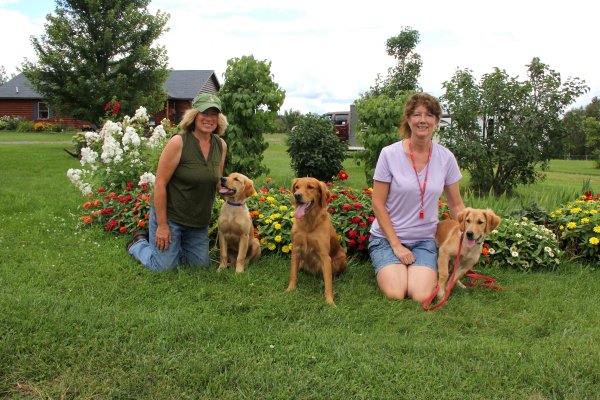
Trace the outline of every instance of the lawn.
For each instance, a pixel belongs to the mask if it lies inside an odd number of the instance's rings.
[[[290,259],[265,255],[242,274],[215,272],[216,262],[208,269],[183,268],[171,273],[157,274],[145,270],[124,252],[126,238],[78,226],[78,213],[83,199],[66,177],[66,170],[80,164],[62,150],[66,145],[50,143],[31,145],[0,145],[0,363],[0,397],[23,399],[53,398],[236,399],[574,399],[598,399],[600,391],[600,306],[600,271],[596,266],[565,262],[558,271],[524,273],[502,267],[480,271],[497,278],[504,291],[476,288],[456,290],[441,309],[427,313],[413,301],[395,302],[384,299],[378,291],[370,263],[351,259],[348,272],[334,281],[337,308],[325,304],[321,279],[301,274],[296,292],[286,293]],[[559,187],[550,185],[548,190],[578,189],[589,175],[597,191],[600,177],[568,162],[552,163]],[[290,180],[283,143],[274,143],[264,159],[283,181]],[[529,200],[540,191],[529,187]],[[363,174],[358,166],[350,176]]]

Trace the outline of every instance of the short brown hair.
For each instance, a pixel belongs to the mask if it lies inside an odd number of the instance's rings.
[[[418,106],[423,105],[427,108],[427,110],[435,116],[438,122],[440,121],[442,112],[441,106],[438,100],[433,96],[426,93],[416,93],[409,98],[406,103],[404,108],[400,130],[401,135],[405,138],[411,138],[411,130],[408,121],[410,116]]]

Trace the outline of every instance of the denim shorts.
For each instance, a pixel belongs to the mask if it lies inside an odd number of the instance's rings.
[[[368,246],[369,254],[376,274],[383,267],[392,264],[403,264],[395,255],[387,239],[380,237],[371,235]],[[411,250],[416,259],[415,262],[409,265],[427,266],[437,271],[437,260],[438,256],[437,247],[434,240],[426,240],[412,243],[402,243],[405,247]]]

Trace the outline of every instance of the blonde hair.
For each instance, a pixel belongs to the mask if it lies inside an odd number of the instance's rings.
[[[184,114],[181,121],[178,126],[180,130],[190,132],[194,131],[195,125],[195,120],[197,116],[200,111],[195,108],[189,108]],[[215,133],[220,136],[224,133],[228,126],[228,122],[226,117],[223,113],[219,113],[218,116],[217,127],[213,133]]]
[[[405,138],[410,138],[412,133],[408,122],[409,118],[417,107],[421,105],[425,106],[429,112],[435,116],[438,122],[440,121],[442,112],[441,106],[439,102],[435,97],[425,93],[416,93],[408,99],[405,105],[400,128],[400,134]]]

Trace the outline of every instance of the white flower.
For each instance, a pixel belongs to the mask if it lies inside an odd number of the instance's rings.
[[[166,132],[162,124],[161,124],[154,129],[151,136],[148,141],[148,146],[151,148],[155,148],[159,145],[163,143],[162,142],[167,136]]]
[[[153,185],[154,185],[155,181],[155,177],[152,173],[148,172],[145,172],[140,178],[138,185],[146,184]]]
[[[516,258],[519,257],[519,253],[516,251],[512,251],[514,252],[511,252],[512,257]]]
[[[83,176],[87,173],[80,169],[74,169],[70,168],[67,172],[67,175],[71,182],[80,190],[83,195],[89,194],[92,190],[91,185],[83,181]]]
[[[134,128],[130,126],[128,126],[125,131],[122,141],[123,145],[131,144],[132,146],[137,147],[140,145],[141,141],[139,136]]]
[[[84,134],[86,141],[87,145],[89,146],[100,141],[101,139],[101,137],[99,133],[95,132],[87,132]]]
[[[522,238],[522,235],[519,233],[518,232],[515,236],[517,237],[515,238]]]
[[[115,134],[119,136],[122,136],[122,129],[120,124],[118,123],[113,122],[109,120],[104,125],[100,133],[105,139],[105,141],[108,136],[113,136],[113,134]]]
[[[83,167],[86,163],[91,165],[90,166],[94,169],[95,169],[95,164],[98,158],[98,153],[96,152],[92,149],[88,147],[85,147],[81,149],[81,157],[80,162]]]
[[[490,255],[494,255],[495,253],[495,249],[493,248],[489,248],[488,251]]]
[[[141,107],[137,109],[133,118],[131,118],[131,122],[147,122],[148,120],[148,116],[146,111],[147,111],[145,107]]]
[[[104,163],[108,163],[113,162],[117,163],[122,161],[122,157],[123,151],[120,146],[118,142],[111,136],[105,136],[104,143],[102,147],[102,151],[101,158]]]

